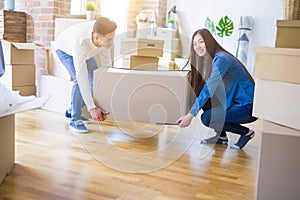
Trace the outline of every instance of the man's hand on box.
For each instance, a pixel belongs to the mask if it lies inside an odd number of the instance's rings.
[[[92,118],[98,121],[103,121],[106,119],[102,116],[105,115],[109,114],[110,113],[98,107],[96,107],[90,110],[90,115],[91,113]]]

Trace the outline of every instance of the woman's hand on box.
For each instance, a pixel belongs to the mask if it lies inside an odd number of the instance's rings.
[[[192,120],[194,116],[192,114],[188,113],[188,114],[179,118],[176,122],[181,128],[188,127],[191,123]]]

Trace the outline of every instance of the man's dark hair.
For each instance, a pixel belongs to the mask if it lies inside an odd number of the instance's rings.
[[[117,27],[117,24],[113,21],[105,17],[99,17],[101,18],[97,18],[93,27],[93,32],[94,32],[100,35],[105,35],[109,33],[114,32]]]

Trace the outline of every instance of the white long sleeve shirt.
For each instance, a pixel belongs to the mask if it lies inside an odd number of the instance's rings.
[[[59,36],[55,44],[56,49],[58,49],[68,54],[73,57],[74,66],[76,73],[76,77],[82,97],[89,111],[97,106],[94,102],[89,83],[88,76],[88,72],[87,67],[86,60],[97,55],[100,56],[100,67],[111,67],[111,61],[110,50],[103,47],[98,47],[93,44],[92,39],[92,32],[95,21],[91,21],[87,22],[74,25],[64,30]]]

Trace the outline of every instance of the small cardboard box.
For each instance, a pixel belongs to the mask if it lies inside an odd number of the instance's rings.
[[[42,108],[43,109],[55,112],[64,114],[71,104],[71,92],[73,84],[73,82],[72,81],[61,78],[51,75],[42,75],[40,81],[40,88],[39,92],[41,97],[50,96],[49,100],[47,102]]]
[[[261,47],[256,47],[255,51],[256,53],[254,72],[254,77],[256,78],[270,80],[292,83],[300,84],[300,49],[283,48]]]
[[[178,35],[176,30],[168,28],[161,27],[157,27],[157,30],[156,37],[161,39],[165,39],[176,38],[177,36]]]
[[[256,79],[255,92],[254,97],[254,101],[253,114],[258,117],[262,119],[266,120],[283,125],[289,127],[300,130],[300,108],[299,104],[300,100],[300,84],[294,84],[282,82],[272,81],[266,80]]]
[[[38,98],[33,100],[24,102],[25,103],[15,105],[10,108],[6,113],[0,114],[0,145],[1,149],[0,154],[0,184],[1,184],[5,177],[10,171],[14,165],[15,155],[15,115],[13,114],[17,113],[32,109],[41,107],[46,101],[47,101],[48,97],[41,97],[43,98]]]
[[[2,40],[2,44],[4,57],[5,64],[9,65],[22,64],[26,64],[33,65],[34,63],[34,50],[38,49],[42,50],[43,48],[43,46],[35,44],[36,43],[21,43],[11,42],[4,40]]]
[[[277,20],[277,28],[276,41],[275,45],[276,47],[285,48],[300,48],[300,38],[299,40],[300,32],[300,20]]]
[[[18,65],[6,65],[5,67],[5,71],[4,75],[0,78],[0,82],[5,85],[8,86],[14,87],[19,86],[34,86],[35,84],[35,65],[24,65],[20,64]]]
[[[101,68],[94,71],[94,94],[96,105],[100,106],[111,113],[106,118],[121,121],[133,121],[159,123],[170,123],[175,124],[178,118],[188,113],[190,106],[189,101],[190,103],[191,94],[189,84],[187,78],[188,71],[155,71],[133,70],[110,68]]]
[[[121,41],[121,54],[129,54],[133,55],[145,56],[162,57],[163,55],[164,41],[162,40],[143,39],[141,38],[128,38]]]
[[[170,52],[177,52],[181,50],[181,48],[180,39],[178,38],[166,38],[164,39],[159,37],[155,37],[152,39],[160,40],[164,40],[164,47],[163,47],[165,51]]]
[[[277,199],[299,199],[300,193],[299,187],[300,183],[299,171],[300,167],[300,161],[299,157],[300,147],[300,131],[292,129],[264,120],[262,122],[261,136],[262,134],[260,153],[257,182],[256,200]]]
[[[130,69],[147,70],[158,70],[158,64],[159,58],[157,57],[141,56],[131,55],[130,58]]]

